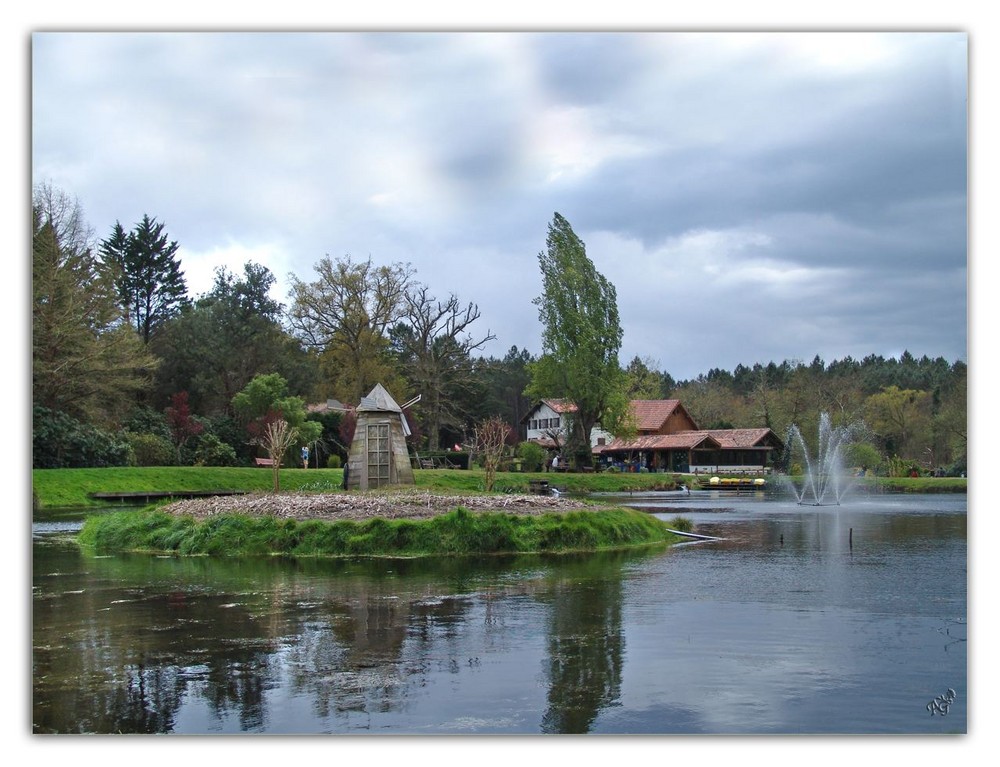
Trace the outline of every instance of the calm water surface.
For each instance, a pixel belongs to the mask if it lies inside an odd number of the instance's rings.
[[[94,557],[73,543],[74,521],[36,519],[33,550],[33,720],[35,733],[965,733],[967,725],[966,496],[879,496],[853,499],[841,507],[802,507],[761,497],[695,494],[685,499],[653,494],[628,500],[668,519],[681,514],[695,522],[695,531],[725,540],[632,552],[584,556],[360,561],[234,560],[137,556]],[[955,691],[945,713],[927,705]]]

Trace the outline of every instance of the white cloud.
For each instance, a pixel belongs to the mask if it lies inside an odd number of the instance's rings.
[[[958,270],[965,257],[964,118],[963,35],[748,34],[553,34],[535,33],[334,34],[48,34],[33,41],[32,173],[77,196],[100,237],[119,219],[127,228],[146,213],[165,223],[169,237],[178,241],[192,294],[208,290],[217,264],[239,273],[247,259],[264,264],[283,282],[289,271],[306,280],[323,255],[410,261],[433,290],[480,303],[502,349],[537,342],[537,319],[530,300],[539,290],[535,259],[553,210],[569,217],[598,267],[617,285],[629,351],[674,365],[668,345],[752,324],[801,328],[806,304],[831,307],[823,323],[856,354],[872,353],[871,306],[844,302],[875,262],[887,275],[905,269],[931,275],[918,293],[883,292],[880,330],[916,352],[953,357],[966,345],[964,324],[930,332],[903,321],[908,305],[936,306],[941,299],[931,288],[941,264]],[[684,348],[685,376],[722,364],[719,343]],[[742,345],[745,356],[784,356],[781,337],[768,331],[768,346]],[[769,303],[753,316],[747,302]]]
[[[216,268],[224,268],[238,277],[242,276],[245,264],[251,262],[268,268],[276,278],[276,284],[269,293],[274,300],[287,304],[287,288],[285,278],[290,261],[288,254],[282,245],[271,243],[260,243],[246,244],[230,240],[223,244],[204,251],[195,251],[188,248],[179,248],[178,254],[185,277],[189,295],[193,298],[210,291],[214,285]],[[304,280],[306,275],[300,275]]]

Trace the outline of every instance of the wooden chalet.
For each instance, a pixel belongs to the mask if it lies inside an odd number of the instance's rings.
[[[768,428],[701,430],[678,399],[663,400],[633,400],[631,404],[637,428],[636,436],[627,440],[619,439],[598,427],[591,432],[592,449],[600,464],[606,467],[615,466],[624,469],[686,473],[768,473],[784,449],[783,442]],[[566,420],[576,408],[566,400],[542,400],[521,421],[527,426],[528,438],[549,449],[557,448],[558,437],[566,433]]]

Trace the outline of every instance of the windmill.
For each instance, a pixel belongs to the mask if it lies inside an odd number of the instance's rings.
[[[420,401],[420,394],[400,406],[381,384],[377,384],[361,401],[356,409],[357,421],[346,468],[346,490],[359,489],[364,490],[393,485],[414,484],[414,476],[405,440],[411,434],[403,411]]]

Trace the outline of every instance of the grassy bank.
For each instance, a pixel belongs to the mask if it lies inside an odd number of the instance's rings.
[[[861,486],[884,492],[913,493],[967,493],[968,478],[948,477],[901,477],[897,478],[887,477],[859,479]]]
[[[150,468],[54,469],[34,470],[32,476],[33,489],[41,508],[87,508],[107,505],[106,501],[96,501],[87,494],[94,492],[189,491],[223,491],[267,492],[272,488],[272,472],[267,468],[156,467]],[[587,492],[621,492],[673,485],[673,474],[602,474],[499,473],[496,490],[500,492],[527,492],[530,480],[546,480],[555,486],[572,491]],[[441,470],[416,470],[416,484],[418,488],[465,493],[481,492],[484,488],[484,473],[477,470]],[[280,471],[281,490],[287,492],[329,492],[340,490],[343,474],[341,469],[313,469],[287,468]]]
[[[60,469],[34,470],[32,476],[33,491],[41,508],[90,508],[107,505],[88,497],[91,492],[193,491],[220,491],[267,492],[272,488],[271,470],[254,468],[158,467],[150,468]],[[547,480],[551,485],[573,492],[622,492],[665,488],[685,479],[682,475],[601,473],[597,474],[547,473],[500,473],[497,477],[497,492],[527,492],[530,480]],[[431,490],[472,493],[484,490],[484,474],[477,470],[417,470],[415,474],[417,487]],[[331,492],[341,488],[342,470],[285,468],[280,473],[281,489],[290,492]],[[887,492],[966,492],[967,480],[963,478],[867,478],[858,482]]]
[[[278,519],[273,517],[219,516],[200,521],[155,510],[117,512],[88,517],[77,539],[97,553],[135,551],[189,555],[239,556],[403,556],[590,551],[678,541],[678,537],[667,531],[667,526],[650,515],[627,509],[609,509],[533,515],[519,515],[489,512],[476,514],[460,508],[429,520],[399,520],[371,519],[364,522]]]

